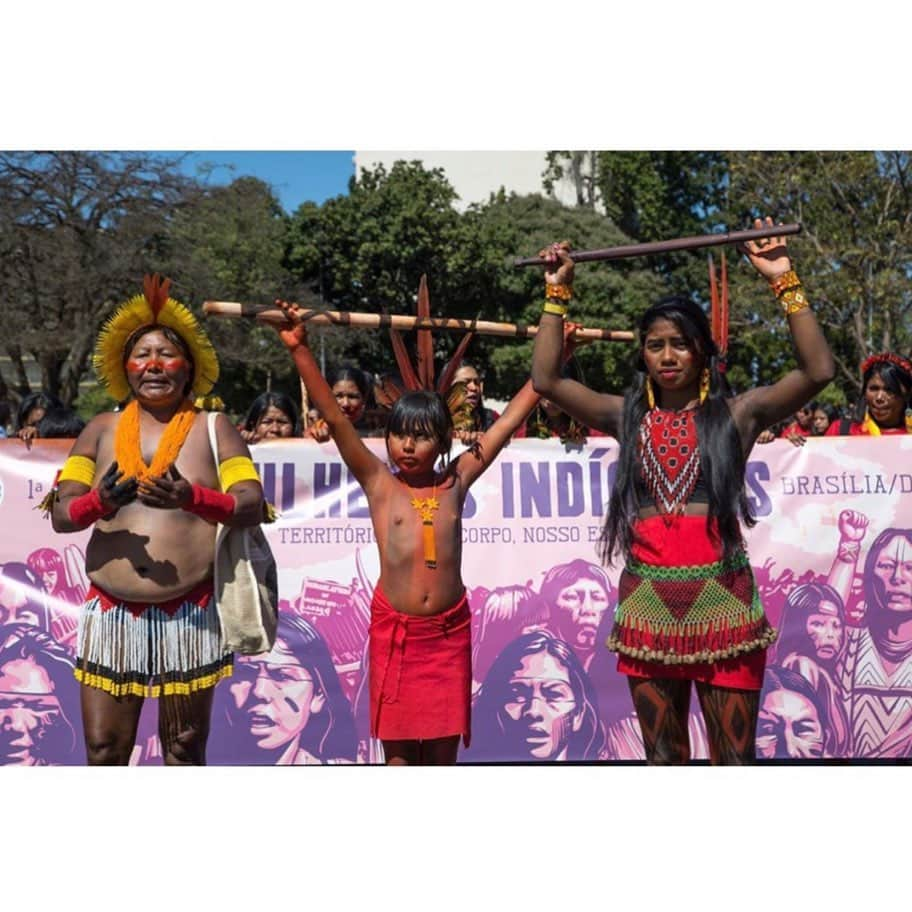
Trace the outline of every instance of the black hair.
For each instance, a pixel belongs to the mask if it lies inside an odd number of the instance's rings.
[[[138,328],[131,333],[124,346],[122,358],[122,363],[124,367],[138,341],[145,335],[156,331],[161,332],[166,339],[183,353],[190,366],[190,375],[184,391],[185,395],[192,390],[195,378],[195,363],[190,348],[181,335],[167,325],[157,324],[147,324]]]
[[[453,428],[452,418],[444,399],[436,392],[418,390],[404,393],[394,404],[389,416],[385,430],[387,445],[391,434],[424,435],[438,442],[444,461],[447,461],[452,444]]]
[[[17,430],[21,430],[25,426],[25,422],[31,412],[36,408],[42,408],[46,410],[52,409],[63,408],[63,403],[55,396],[43,391],[39,391],[28,394],[22,399],[17,412]]]
[[[37,427],[37,434],[39,438],[77,438],[87,423],[72,410],[65,408],[52,408],[47,410]]]
[[[274,407],[286,414],[292,422],[293,428],[293,437],[301,437],[301,425],[300,414],[296,405],[289,395],[279,391],[270,391],[262,393],[254,399],[249,408],[243,423],[243,429],[247,431],[254,431],[262,416],[270,407]]]
[[[695,422],[700,453],[700,468],[708,493],[709,514],[716,522],[725,559],[733,556],[743,545],[740,523],[751,528],[756,522],[744,489],[745,458],[738,433],[726,400],[734,395],[720,367],[720,359],[706,315],[700,306],[686,297],[674,294],[660,299],[643,314],[639,322],[639,350],[635,361],[636,373],[633,384],[625,392],[617,474],[600,540],[600,556],[609,566],[618,551],[626,558],[629,554],[633,539],[632,528],[641,506],[636,491],[635,480],[641,471],[638,444],[639,429],[647,411],[645,391],[646,367],[642,355],[646,335],[655,321],[665,318],[676,325],[696,355],[703,358],[710,375],[709,396],[696,411]]]
[[[331,388],[337,383],[343,381],[349,381],[355,384],[365,401],[366,406],[371,398],[372,383],[367,374],[359,368],[349,365],[343,365],[328,371],[327,382]]]
[[[831,424],[840,418],[840,409],[834,405],[829,403],[821,403],[819,401],[814,411],[823,411],[828,420],[829,424]]]
[[[878,361],[870,366],[862,375],[862,392],[855,409],[854,420],[861,423],[864,419],[867,407],[867,402],[865,396],[869,382],[874,376],[879,376],[888,391],[901,397],[907,409],[912,403],[912,375],[897,364],[889,361]]]

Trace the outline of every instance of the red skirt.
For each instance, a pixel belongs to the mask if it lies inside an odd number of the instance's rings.
[[[620,580],[620,601],[614,629],[607,645],[618,653],[618,671],[634,677],[689,679],[728,688],[761,690],[767,647],[777,635],[764,616],[746,555],[740,554],[731,562],[722,561],[722,549],[705,516],[675,516],[669,521],[659,516],[637,521],[631,559]],[[660,659],[651,658],[658,651]]]
[[[398,611],[391,605],[378,585],[372,601],[369,634],[369,658],[371,735],[382,740],[423,740],[461,735],[467,748],[470,741],[471,662],[471,636],[470,611],[466,594],[450,609],[432,616],[415,616]]]

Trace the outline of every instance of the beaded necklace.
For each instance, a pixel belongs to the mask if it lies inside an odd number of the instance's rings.
[[[417,512],[422,523],[422,531],[424,560],[426,567],[436,569],[436,548],[433,523],[434,514],[439,507],[439,502],[436,497],[436,483],[433,489],[432,496],[427,498],[412,497],[410,502],[412,507]]]
[[[412,497],[410,501],[412,507],[417,512],[422,524],[422,531],[424,559],[425,565],[432,569],[436,569],[436,548],[433,523],[434,514],[439,507],[439,502],[436,496],[436,482],[431,497],[425,498]]]
[[[696,410],[691,409],[675,412],[656,408],[647,412],[640,425],[638,445],[644,483],[654,500],[659,513],[668,518],[682,513],[698,481],[700,470],[700,456],[695,418]]]
[[[140,480],[150,477],[161,477],[175,461],[194,423],[197,410],[185,399],[173,417],[169,421],[160,439],[151,463],[147,465],[142,457],[140,426],[140,411],[138,402],[134,399],[124,409],[118,421],[114,438],[114,457],[125,478],[134,477]]]

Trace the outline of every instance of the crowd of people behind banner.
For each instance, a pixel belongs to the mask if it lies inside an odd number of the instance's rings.
[[[206,441],[207,415],[223,408],[212,394],[218,363],[201,327],[155,282],[108,322],[96,351],[96,369],[123,406],[86,424],[49,393],[24,396],[9,435],[22,439],[78,438],[49,505],[57,532],[95,527],[86,556],[72,547],[46,547],[0,567],[0,763],[206,763],[454,762],[461,736],[463,761],[616,760],[748,762],[755,757],[912,756],[912,724],[898,726],[886,753],[854,731],[840,689],[858,666],[858,656],[891,636],[878,628],[878,560],[892,554],[894,576],[912,563],[910,534],[874,541],[863,575],[855,572],[868,518],[843,510],[834,567],[827,577],[752,576],[741,541],[740,524],[753,524],[742,495],[744,461],[753,444],[784,438],[798,446],[817,436],[912,434],[912,363],[897,353],[874,354],[861,365],[861,400],[844,413],[815,398],[832,377],[829,352],[780,240],[750,242],[744,252],[778,297],[792,331],[800,365],[777,383],[733,396],[719,367],[720,355],[703,311],[683,298],[662,300],[641,321],[637,380],[625,399],[593,392],[560,369],[574,348],[569,319],[573,266],[565,244],[546,249],[546,297],[531,379],[500,414],[485,405],[480,369],[463,360],[440,395],[416,388],[402,370],[376,377],[344,365],[322,380],[294,306],[279,302],[289,321],[279,332],[311,397],[305,415],[285,392],[263,392],[241,419],[208,421],[218,446]],[[334,443],[366,493],[380,548],[381,580],[345,594],[346,610],[329,621],[308,613],[306,596],[283,593],[275,646],[267,655],[233,656],[223,647],[212,609],[211,554],[215,524],[250,526],[264,520],[262,492],[246,446],[296,436]],[[568,446],[605,434],[621,440],[619,472],[602,541],[602,557],[627,561],[617,589],[603,568],[582,558],[547,569],[537,590],[529,584],[464,590],[456,531],[466,490],[511,438],[558,438]],[[605,642],[631,685],[632,711],[599,704],[598,693],[616,671]],[[695,587],[722,593],[702,635],[698,628]],[[139,712],[146,697],[162,698],[158,727],[144,731]],[[391,466],[383,465],[361,440],[385,437]],[[171,555],[169,574],[154,547],[143,550],[132,541],[140,532]],[[703,715],[688,712],[690,685],[696,684]],[[466,443],[465,452],[448,464],[449,439]],[[79,627],[65,606],[82,606]],[[780,618],[779,643],[766,615]],[[727,461],[732,471],[706,470]],[[131,568],[113,571],[119,557]]]

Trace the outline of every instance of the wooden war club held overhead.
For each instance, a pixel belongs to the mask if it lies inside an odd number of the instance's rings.
[[[637,244],[587,251],[570,251],[570,256],[574,263],[619,259],[641,256],[647,256],[685,250],[739,243],[771,237],[794,235],[801,232],[801,223],[791,223],[784,225],[767,226],[763,228],[721,233],[714,233],[655,242]],[[519,258],[514,261],[514,266],[518,267],[546,265],[546,261],[538,256],[529,258]]]

